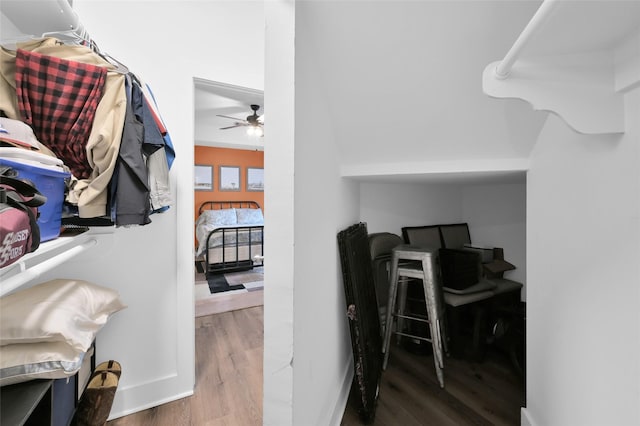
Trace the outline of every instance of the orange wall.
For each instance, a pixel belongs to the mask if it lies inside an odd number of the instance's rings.
[[[198,210],[202,202],[207,201],[256,201],[261,207],[264,212],[264,192],[249,191],[245,191],[246,185],[246,181],[247,167],[254,167],[261,168],[264,164],[264,152],[236,149],[196,146],[195,145],[194,164],[199,165],[212,165],[214,174],[212,191],[194,191],[194,210],[195,214],[194,221],[198,218]],[[219,166],[225,166],[236,166],[240,167],[240,191],[219,191]]]

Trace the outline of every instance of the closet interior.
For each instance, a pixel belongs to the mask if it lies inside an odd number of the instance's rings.
[[[174,202],[168,173],[175,158],[175,150],[150,87],[142,78],[112,56],[101,50],[80,21],[69,1],[20,2],[7,0],[0,5],[2,11],[0,102],[0,172],[3,176],[3,193],[14,189],[7,186],[10,178],[32,183],[45,198],[30,229],[31,253],[11,244],[21,239],[13,229],[3,229],[3,266],[0,270],[0,389],[1,397],[0,424],[45,424],[66,425],[77,422],[104,423],[110,412],[121,371],[116,360],[102,360],[96,338],[114,314],[127,308],[127,303],[116,289],[99,283],[102,274],[95,273],[95,282],[67,275],[57,278],[57,268],[90,252],[94,255],[96,245],[110,246],[116,228],[129,229],[151,224],[155,215],[165,213]]]

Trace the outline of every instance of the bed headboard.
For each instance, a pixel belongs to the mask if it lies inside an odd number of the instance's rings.
[[[206,201],[200,205],[198,214],[202,214],[203,211],[208,210],[218,210],[232,208],[248,208],[261,209],[260,205],[254,201]]]

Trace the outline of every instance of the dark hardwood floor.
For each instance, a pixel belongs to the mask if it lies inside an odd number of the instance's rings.
[[[373,422],[368,424],[379,426],[456,425],[520,425],[520,408],[525,405],[524,381],[511,365],[506,354],[496,348],[488,351],[482,362],[472,362],[450,357],[445,360],[444,376],[445,386],[442,390],[437,381],[432,355],[411,352],[402,347],[393,345],[391,349],[388,367],[382,374],[377,405]],[[353,390],[341,426],[349,426],[365,424],[358,416],[357,406],[357,398]]]
[[[431,354],[417,355],[397,346],[392,346],[387,370],[383,372],[374,425],[404,426],[421,425],[520,425],[520,408],[524,403],[524,381],[512,370],[507,358],[497,351],[489,352],[484,362],[475,363],[449,358],[445,362],[445,388],[441,389],[437,383]],[[108,426],[199,426],[204,425],[247,426],[262,425],[262,408],[263,306],[249,308],[196,318],[196,384],[194,395],[108,422]],[[350,399],[341,425],[350,426],[363,424],[359,419],[354,402]]]

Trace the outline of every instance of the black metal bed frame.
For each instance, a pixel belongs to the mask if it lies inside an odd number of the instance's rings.
[[[205,253],[205,263],[206,267],[205,272],[207,277],[213,274],[220,274],[248,270],[254,267],[252,248],[254,239],[252,239],[253,233],[259,231],[261,235],[260,242],[260,253],[264,255],[264,226],[250,226],[238,225],[240,226],[225,228],[219,228],[212,231],[208,234],[207,239]],[[201,204],[199,208],[199,214],[201,214],[206,210],[219,210],[231,208],[248,208],[261,209],[260,205],[254,201],[206,201]],[[220,247],[222,254],[222,262],[210,263],[209,258],[209,240],[216,235],[222,235],[222,244]],[[248,248],[249,252],[247,260],[239,260],[239,247],[238,238],[240,231],[248,231],[249,235]],[[235,233],[235,253],[234,260],[226,260],[226,235]],[[260,264],[264,266],[264,261]]]

